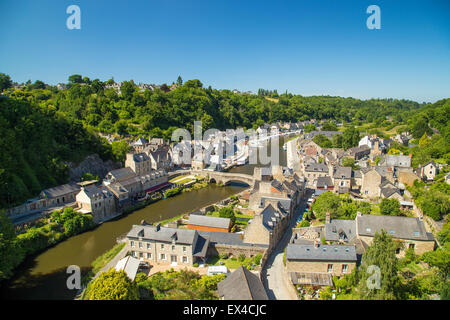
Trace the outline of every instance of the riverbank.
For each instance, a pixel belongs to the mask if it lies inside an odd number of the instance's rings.
[[[92,261],[116,244],[116,238],[126,234],[133,224],[139,224],[143,219],[150,223],[172,218],[201,208],[217,202],[242,191],[247,188],[236,186],[228,186],[220,187],[214,184],[210,184],[205,188],[178,194],[177,196],[153,203],[124,216],[103,223],[94,229],[67,239],[37,255],[30,256],[17,268],[14,277],[2,283],[0,292],[3,299],[73,299],[76,293],[67,289],[65,285],[67,277],[66,268],[70,265],[79,265],[84,275],[91,267]]]

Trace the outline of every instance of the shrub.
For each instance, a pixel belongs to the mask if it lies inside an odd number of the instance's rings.
[[[245,254],[240,254],[238,259],[241,263],[242,262],[244,261],[246,257]]]
[[[198,263],[194,263],[193,265],[194,267],[198,267],[200,265]]]
[[[306,220],[302,220],[299,225],[299,227],[308,227],[310,226],[310,222]]]
[[[261,254],[257,254],[254,258],[254,264],[256,265],[260,265],[262,257],[262,256]]]

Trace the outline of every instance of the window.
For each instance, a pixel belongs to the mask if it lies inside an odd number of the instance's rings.
[[[150,243],[147,243],[147,249],[150,249],[151,246]]]
[[[130,241],[130,246],[132,247],[136,246],[134,244],[134,241]]]
[[[160,260],[166,260],[165,254],[160,254]]]
[[[139,248],[142,248],[142,242],[139,242],[138,244]]]
[[[182,258],[182,262],[184,263],[188,263],[188,257],[184,256]]]
[[[172,245],[172,251],[175,251],[175,245]]]
[[[366,232],[371,232],[371,228],[366,228]]]
[[[161,244],[161,249],[164,249],[164,244]]]
[[[331,273],[333,270],[333,265],[332,264],[328,264],[328,268],[326,269],[328,269],[328,273]]]
[[[348,267],[348,265],[347,264],[343,264],[342,267],[342,273],[347,273]]]
[[[150,253],[145,254],[147,255],[147,259],[152,259],[152,254]]]
[[[395,252],[397,254],[401,253],[400,252],[400,248],[397,248]]]
[[[409,245],[409,249],[410,248],[414,249],[415,248],[415,244],[414,243],[410,243]]]
[[[186,252],[187,249],[184,245],[183,248],[183,252]]]
[[[139,254],[139,258],[143,258],[143,253],[141,251]]]
[[[389,230],[389,233],[393,235],[394,233],[395,235],[395,231],[393,230]]]

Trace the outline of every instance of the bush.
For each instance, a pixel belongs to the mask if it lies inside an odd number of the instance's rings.
[[[254,264],[256,265],[260,265],[262,257],[262,256],[261,254],[257,254],[254,258]]]
[[[194,263],[193,265],[194,267],[198,267],[200,265],[198,263]]]
[[[299,225],[299,227],[308,227],[310,226],[310,222],[306,220],[302,220]]]
[[[238,260],[240,261],[238,262],[243,262],[244,261],[246,257],[245,254],[240,254]]]

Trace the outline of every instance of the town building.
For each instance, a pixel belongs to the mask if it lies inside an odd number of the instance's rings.
[[[77,206],[76,211],[87,214],[91,214],[95,223],[98,223],[109,219],[117,214],[116,209],[116,204],[115,199],[113,193],[106,188],[100,188],[94,185],[87,187],[82,187],[80,192],[76,196],[76,200]]]
[[[190,214],[187,227],[188,229],[192,229],[205,231],[224,232],[230,232],[231,224],[231,220],[228,218],[215,217],[195,214]]]
[[[240,267],[230,274],[223,280],[217,284],[218,295],[221,300],[268,300],[268,297],[259,276],[253,273],[241,265]]]

